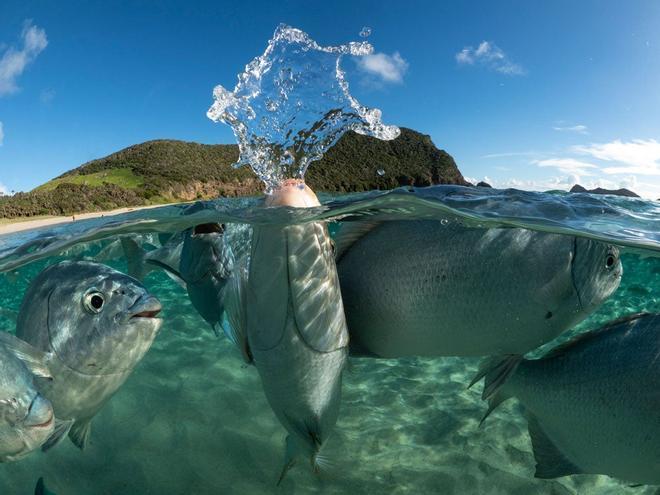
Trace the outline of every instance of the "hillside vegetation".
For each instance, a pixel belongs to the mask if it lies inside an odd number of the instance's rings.
[[[238,159],[238,147],[234,145],[211,145],[171,140],[156,140],[132,146],[105,157],[84,164],[26,193],[18,193],[13,196],[0,198],[0,218],[8,218],[41,215],[63,215],[125,207],[228,196],[229,197],[259,194],[264,187],[248,167],[233,168],[232,164]],[[387,142],[349,132],[318,162],[312,164],[306,175],[306,181],[314,190],[329,192],[350,192],[377,189],[389,189],[403,185],[423,186],[442,183],[466,184],[452,157],[444,151],[437,149],[429,137],[403,127],[400,138]]]

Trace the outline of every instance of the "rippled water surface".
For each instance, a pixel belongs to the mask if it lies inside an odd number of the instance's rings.
[[[128,494],[393,493],[492,494],[658,494],[658,487],[633,487],[605,476],[582,475],[546,481],[533,478],[535,464],[525,421],[515,400],[504,403],[480,429],[478,425],[485,408],[477,389],[465,389],[477,369],[478,359],[438,358],[387,360],[353,359],[344,379],[341,413],[326,453],[333,465],[323,478],[314,477],[303,463],[291,472],[279,488],[275,487],[281,466],[285,433],[265,400],[256,369],[246,365],[226,337],[215,338],[191,304],[185,291],[161,272],[151,272],[144,283],[163,303],[164,326],[148,354],[125,384],[93,421],[91,445],[82,453],[67,440],[46,454],[36,453],[19,462],[0,465],[0,494],[31,494],[40,475],[57,495]],[[608,241],[625,247],[622,257],[624,275],[617,293],[571,333],[595,328],[622,315],[641,311],[660,312],[660,204],[622,198],[445,187],[324,199],[324,206],[308,211],[264,210],[257,200],[220,200],[190,207],[181,205],[65,225],[47,231],[31,231],[0,238],[0,288],[0,326],[13,332],[15,315],[29,281],[47,264],[69,257],[92,256],[121,232],[173,232],[207,221],[252,223],[351,220],[367,216],[383,218],[457,218],[475,227],[518,226],[553,232],[576,234]],[[237,252],[245,248],[245,229],[237,229],[232,238]],[[124,272],[124,260],[109,263]]]

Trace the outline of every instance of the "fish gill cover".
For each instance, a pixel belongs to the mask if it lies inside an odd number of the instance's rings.
[[[398,127],[384,125],[381,121],[381,110],[362,106],[349,92],[349,86],[340,64],[343,55],[364,56],[373,53],[373,47],[367,41],[351,42],[345,45],[321,47],[303,31],[281,24],[276,30],[263,55],[252,60],[238,76],[238,82],[233,92],[219,85],[214,88],[214,103],[206,114],[213,121],[220,121],[230,125],[238,141],[240,155],[235,167],[249,165],[264,183],[267,193],[287,178],[303,178],[309,164],[318,159],[348,130],[385,140],[395,139],[400,133]]]

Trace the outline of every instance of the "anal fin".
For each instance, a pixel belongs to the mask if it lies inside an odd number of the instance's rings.
[[[581,469],[574,465],[555,445],[542,428],[537,418],[528,411],[526,415],[528,423],[528,430],[532,443],[534,456],[536,461],[536,468],[535,477],[543,479],[551,479],[576,474],[583,474]]]

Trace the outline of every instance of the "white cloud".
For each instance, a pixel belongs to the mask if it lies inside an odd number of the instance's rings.
[[[493,158],[505,158],[523,156],[537,156],[543,153],[536,151],[523,151],[521,152],[511,152],[495,153],[484,155],[483,154],[482,158],[492,159]]]
[[[362,56],[357,59],[358,67],[365,72],[378,76],[385,81],[398,83],[402,82],[404,73],[407,71],[409,65],[401,56],[397,51],[391,56],[383,53],[379,53]]]
[[[549,158],[551,159],[537,160],[533,163],[540,167],[552,167],[557,169],[563,173],[570,174],[577,176],[593,175],[593,170],[588,169],[598,169],[596,165],[571,158]]]
[[[528,160],[516,160],[509,170],[491,183],[495,188],[513,188],[542,191],[555,189],[568,190],[575,184],[579,184],[588,189],[601,188],[613,190],[624,188],[634,191],[644,198],[655,199],[660,198],[660,141],[655,139],[636,139],[629,141],[619,140],[603,143],[594,143],[569,147],[562,151],[552,152],[547,151],[541,152],[527,151],[486,155],[480,158],[512,158],[529,156]],[[541,167],[550,172],[547,176],[538,174]],[[470,182],[478,182],[479,179],[471,178]],[[538,166],[537,172],[531,171]]]
[[[515,176],[504,179],[491,178],[486,176],[480,179],[476,176],[464,178],[474,184],[482,180],[491,184],[494,188],[501,189],[511,188],[535,191],[563,190],[568,192],[574,185],[579,184],[587,189],[602,188],[612,190],[626,188],[638,194],[644,198],[655,199],[660,198],[660,184],[651,182],[647,180],[639,180],[635,175],[617,177],[609,176],[597,176],[583,177],[573,174],[568,174],[531,179]]]
[[[22,47],[18,49],[14,47],[10,47],[5,50],[0,59],[0,96],[11,94],[18,91],[17,78],[21,75],[28,64],[32,62],[47,45],[48,41],[44,30],[26,21],[21,34],[21,39]]]
[[[4,131],[3,124],[0,120],[0,146],[2,146],[4,141]]]
[[[587,126],[583,125],[575,125],[573,126],[555,126],[552,128],[556,131],[563,132],[572,132],[580,134],[588,134],[588,130]]]
[[[652,175],[660,175],[660,143],[654,139],[643,140],[639,139],[628,142],[624,142],[620,140],[616,140],[608,143],[592,144],[585,146],[576,146],[572,148],[573,152],[592,156],[600,160],[618,163],[620,166],[612,166],[603,168],[602,171],[608,174],[629,174]]]
[[[456,60],[459,65],[481,65],[500,73],[508,75],[525,75],[526,71],[522,66],[511,61],[505,53],[498,46],[491,42],[487,41],[482,41],[476,49],[471,46],[463,48],[460,52],[455,55]]]
[[[494,181],[493,186],[499,188],[513,188],[527,190],[544,191],[561,189],[562,190],[567,190],[576,183],[573,176],[566,176],[564,177],[553,177],[541,179],[530,179],[510,178],[510,179]]]
[[[0,182],[0,196],[7,195],[9,194],[9,190],[5,185]]]

